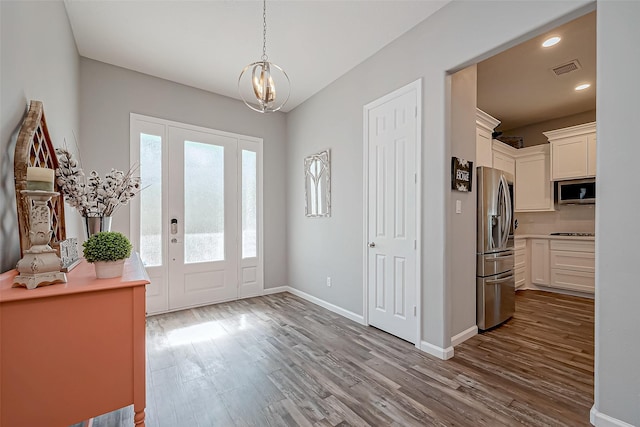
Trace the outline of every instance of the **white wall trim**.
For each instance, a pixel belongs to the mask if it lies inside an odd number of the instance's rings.
[[[597,427],[634,427],[633,425],[617,419],[600,412],[596,409],[594,404],[590,411],[590,420],[591,424]]]
[[[440,359],[445,360],[451,359],[454,355],[454,348],[451,346],[447,347],[446,349],[432,344],[425,341],[421,341],[419,349],[427,353]]]
[[[287,288],[286,291],[290,292],[290,293],[308,301],[340,315],[360,324],[365,325],[364,317],[363,316],[350,311],[328,302],[316,297],[294,288],[290,287],[280,287],[283,288]]]
[[[477,325],[473,325],[473,326],[451,337],[451,346],[454,347],[460,344],[470,338],[478,334],[478,330]]]
[[[263,289],[262,295],[268,295],[285,292],[288,292],[290,288],[287,286],[277,286],[279,287],[275,287]]]

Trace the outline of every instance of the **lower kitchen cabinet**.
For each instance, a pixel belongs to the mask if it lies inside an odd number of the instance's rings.
[[[526,239],[521,239],[515,238],[515,261],[514,265],[515,275],[515,286],[517,290],[526,286],[526,264],[527,266],[526,257],[527,254],[526,249]]]
[[[549,286],[550,282],[550,271],[549,264],[550,260],[549,255],[549,239],[531,239],[531,282],[538,285]]]
[[[550,286],[558,288],[588,293],[595,293],[595,242],[591,241],[580,241],[552,240],[550,243],[550,253],[551,281]]]

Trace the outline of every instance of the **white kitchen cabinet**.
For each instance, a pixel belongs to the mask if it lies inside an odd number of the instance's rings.
[[[514,246],[515,256],[514,268],[515,272],[515,284],[516,290],[522,288],[526,286],[526,281],[527,265],[526,258],[527,252],[526,239],[516,238]]]
[[[516,168],[515,159],[509,151],[515,151],[517,150],[499,141],[494,140],[492,144],[493,154],[493,168],[495,168],[510,173],[515,179],[516,173]]]
[[[551,176],[552,180],[580,179],[595,176],[596,154],[595,146],[596,122],[545,132],[542,133],[548,138],[551,145]]]
[[[587,172],[588,176],[596,176],[596,132],[587,134],[587,162],[588,160],[587,168]]]
[[[550,260],[549,255],[549,239],[531,239],[531,270],[531,282],[540,285],[548,286],[550,282],[550,271],[549,264]]]
[[[595,241],[552,240],[550,243],[550,257],[551,279],[549,286],[557,288],[594,294],[595,290]]]
[[[476,161],[475,166],[482,166],[493,167],[492,140],[492,135],[494,130],[501,122],[479,109],[476,109]]]
[[[515,188],[515,212],[554,211],[553,183],[550,176],[550,148],[548,144],[536,146],[520,149],[515,160],[516,171]]]

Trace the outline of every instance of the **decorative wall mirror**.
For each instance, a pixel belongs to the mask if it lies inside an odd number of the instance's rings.
[[[330,180],[330,150],[326,150],[309,156],[304,159],[305,179],[305,194],[306,200],[305,211],[306,217],[329,217],[331,213]]]

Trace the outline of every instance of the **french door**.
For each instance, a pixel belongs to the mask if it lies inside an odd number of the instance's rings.
[[[147,313],[157,313],[262,294],[263,285],[261,231],[261,139],[254,138],[137,115],[131,113],[131,158],[139,162],[143,189],[132,208],[132,239],[141,256],[151,280],[147,288]]]

